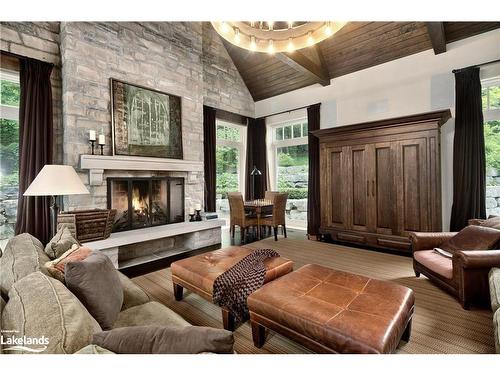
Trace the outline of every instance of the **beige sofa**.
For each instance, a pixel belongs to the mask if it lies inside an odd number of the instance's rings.
[[[10,240],[0,260],[0,288],[2,296],[0,303],[1,326],[4,342],[12,336],[21,337],[47,338],[49,343],[38,345],[25,345],[30,349],[39,350],[46,346],[42,353],[60,354],[65,353],[105,353],[109,351],[91,345],[92,335],[101,331],[99,325],[75,296],[61,282],[50,276],[44,265],[49,260],[43,249],[43,245],[35,238],[28,234],[22,234]],[[160,303],[151,300],[149,296],[129,279],[120,272],[120,278],[124,293],[124,300],[121,311],[113,328],[144,325],[160,325],[178,327],[191,326],[182,317]],[[11,350],[14,345],[3,345],[3,353],[29,353],[29,350]]]
[[[500,354],[500,268],[492,268],[489,274],[489,279],[490,295],[491,305],[493,313],[493,323],[495,340],[496,352]]]

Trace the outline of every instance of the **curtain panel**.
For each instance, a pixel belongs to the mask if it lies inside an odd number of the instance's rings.
[[[309,133],[308,138],[309,167],[308,178],[308,187],[307,218],[308,216],[307,231],[308,235],[313,236],[317,236],[319,233],[320,221],[320,181],[319,158],[319,139]],[[320,110],[321,102],[307,107],[308,127],[309,131],[320,130]]]
[[[266,141],[266,123],[265,118],[261,118],[255,119],[249,118],[247,130],[247,143],[246,184],[245,195],[247,200],[251,199],[252,191],[254,191],[254,199],[263,198],[268,185]],[[252,178],[250,174],[255,166],[261,173],[261,175],[255,177],[255,186],[252,186]]]
[[[461,70],[455,73],[456,107],[453,159],[453,202],[450,226],[450,231],[458,231],[467,225],[468,219],[477,218],[486,218],[486,171],[483,114],[482,109],[481,86],[478,66]]]
[[[204,206],[206,212],[216,212],[216,109],[204,105],[203,110],[203,124],[204,146],[204,179],[205,183]]]
[[[52,163],[53,155],[53,129],[52,94],[50,76],[54,65],[36,60],[23,57],[20,61],[20,89],[21,87],[19,126],[19,194],[16,227],[15,232],[18,234],[27,232],[36,237],[44,244],[49,241],[50,231],[50,197],[24,197],[23,194],[40,171],[44,165]]]

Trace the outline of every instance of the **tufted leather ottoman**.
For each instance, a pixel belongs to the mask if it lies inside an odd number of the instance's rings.
[[[260,347],[264,344],[266,328],[271,329],[292,339],[317,352],[324,353],[393,353],[401,340],[408,341],[410,336],[411,322],[414,309],[414,296],[412,290],[394,283],[367,278],[362,276],[339,271],[313,264],[309,264],[264,286],[250,295],[247,300],[250,311],[253,339],[255,346]]]
[[[222,249],[205,253],[177,261],[171,264],[172,279],[175,299],[181,301],[183,294],[183,287],[212,302],[213,284],[217,277],[254,250],[237,246],[233,246]],[[265,263],[267,271],[266,272],[265,283],[269,282],[286,274],[293,270],[293,262],[286,258],[279,257],[266,259]],[[228,330],[234,330],[234,319],[227,309],[222,308],[222,315],[224,328]]]

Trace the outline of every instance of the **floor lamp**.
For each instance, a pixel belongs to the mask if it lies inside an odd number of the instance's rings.
[[[251,176],[252,181],[251,184],[251,200],[253,200],[255,199],[254,195],[255,185],[255,176],[259,176],[263,174],[261,173],[260,169],[259,171],[255,165],[254,167],[250,174]]]
[[[57,230],[57,217],[59,210],[57,203],[57,196],[84,194],[90,194],[88,190],[85,186],[72,166],[62,165],[45,165],[24,193],[23,196],[51,196],[51,213],[50,217],[51,235],[53,237]]]

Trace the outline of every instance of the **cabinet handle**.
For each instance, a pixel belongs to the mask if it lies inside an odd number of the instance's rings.
[[[375,182],[376,181],[372,180],[372,196],[375,197]]]
[[[367,180],[367,197],[371,196],[370,195],[370,193],[369,190],[370,192],[369,185],[369,180]]]

